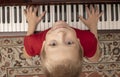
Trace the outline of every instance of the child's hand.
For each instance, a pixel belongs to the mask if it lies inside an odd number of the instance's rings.
[[[44,12],[39,16],[36,15],[37,11],[38,11],[38,7],[30,6],[28,6],[27,9],[24,10],[24,13],[28,22],[28,25],[31,26],[37,26],[41,20],[45,15],[46,12]]]
[[[103,12],[99,13],[98,7],[96,5],[94,9],[92,5],[90,5],[90,10],[86,5],[86,10],[88,18],[86,19],[85,19],[81,16],[80,15],[80,20],[90,29],[94,29],[92,28],[97,29],[97,27],[98,19],[102,16]]]

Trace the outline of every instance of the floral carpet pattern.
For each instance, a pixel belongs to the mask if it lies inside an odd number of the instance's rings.
[[[23,56],[22,49],[23,51],[23,36],[19,36],[21,37],[1,37],[0,40],[0,77],[44,77],[44,75],[42,71],[41,70],[41,64],[39,56],[36,56],[30,59],[25,59]],[[83,71],[81,75],[81,77],[120,77],[120,32],[111,32],[101,33],[100,31],[99,36],[100,45],[102,52],[102,56],[99,61],[99,63],[91,63],[84,60],[83,65]]]

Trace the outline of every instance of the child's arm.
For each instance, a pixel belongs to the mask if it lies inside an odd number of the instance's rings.
[[[38,11],[38,7],[28,6],[27,9],[24,10],[24,13],[26,17],[26,19],[28,23],[28,30],[26,36],[28,36],[34,34],[34,32],[38,24],[45,15],[46,12],[44,12],[39,16],[36,15],[37,11]],[[28,55],[25,49],[25,48],[24,46],[23,51],[25,58],[30,58],[32,57]]]
[[[102,13],[99,13],[98,8],[98,7],[93,8],[92,4],[90,7],[90,10],[87,6],[86,9],[88,17],[89,18],[85,19],[81,16],[80,15],[80,20],[86,25],[95,36],[98,42],[97,47],[97,49],[95,55],[93,57],[89,58],[88,59],[93,62],[97,62],[99,59],[101,55],[100,52],[99,43],[98,38],[97,27],[98,19],[101,17]]]
[[[36,15],[37,11],[38,11],[38,7],[30,6],[28,6],[27,9],[24,10],[24,13],[26,17],[26,19],[28,23],[28,30],[26,35],[28,36],[29,35],[34,34],[34,32],[37,26],[41,20],[45,15],[46,12],[44,12],[39,16]]]

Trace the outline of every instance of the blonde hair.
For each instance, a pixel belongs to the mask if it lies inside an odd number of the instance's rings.
[[[47,57],[45,52],[43,48],[43,50],[40,56],[41,58],[42,65],[44,73],[45,73],[46,77],[79,77],[80,74],[82,70],[82,63],[83,55],[81,47],[79,47],[79,61],[76,63],[75,63],[71,60],[65,60],[61,62],[56,64],[57,63],[48,63],[51,62],[47,60]]]

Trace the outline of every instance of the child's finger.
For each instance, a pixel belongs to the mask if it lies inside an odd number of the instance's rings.
[[[80,19],[84,24],[86,20],[81,16],[79,16]]]
[[[87,5],[86,6],[86,10],[88,18],[90,15],[91,14],[89,9]]]
[[[41,21],[41,19],[45,16],[46,12],[45,10],[39,17],[38,20]]]

